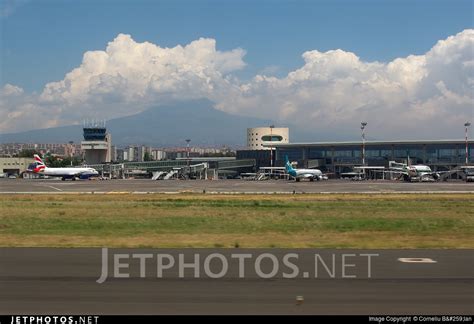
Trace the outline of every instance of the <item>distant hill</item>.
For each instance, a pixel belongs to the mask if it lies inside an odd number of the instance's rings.
[[[109,120],[106,125],[108,130],[112,135],[112,141],[114,145],[140,144],[156,146],[184,146],[187,138],[191,139],[193,145],[204,145],[209,146],[226,144],[244,146],[246,142],[246,129],[250,127],[258,127],[272,124],[273,121],[233,115],[214,109],[212,102],[205,100],[195,100],[173,104],[154,107],[135,115]],[[67,126],[44,129],[33,130],[19,133],[1,134],[0,139],[1,143],[22,142],[53,143],[64,143],[69,141],[80,142],[82,138],[82,125]],[[290,126],[290,140],[294,142],[316,140],[309,133],[300,132],[295,126],[275,124],[279,126]]]

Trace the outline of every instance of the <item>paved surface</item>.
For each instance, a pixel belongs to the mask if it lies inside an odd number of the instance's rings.
[[[107,280],[100,285],[96,282],[102,271],[102,249],[87,249],[3,248],[0,252],[0,314],[223,314],[472,314],[474,310],[474,250],[347,250],[283,250],[279,249],[255,250],[228,249],[148,250],[108,250],[107,257],[109,267]],[[231,253],[251,253],[253,257],[247,265],[245,278],[238,278],[238,266],[230,262],[228,275],[221,279],[210,279],[202,275],[200,279],[193,279],[188,269],[184,278],[179,278],[175,267],[165,272],[164,278],[157,279],[156,257],[149,260],[143,278],[140,278],[138,259],[128,259],[129,268],[121,268],[121,273],[130,273],[130,278],[113,278],[113,261],[115,253],[149,253],[153,255],[169,253],[177,260],[179,253],[184,253],[184,260],[189,263],[197,252],[201,258],[201,273],[203,261],[209,253],[221,253],[228,259]],[[259,279],[254,270],[255,258],[265,252],[273,253],[281,263],[284,254],[292,252],[298,254],[297,268],[311,272],[310,278],[283,279],[280,274],[271,279]],[[314,276],[315,254],[319,254],[331,270],[332,254],[335,259],[335,279],[331,278],[321,266],[316,280]],[[342,278],[342,254],[353,254],[347,261],[355,266],[345,268],[346,275],[354,275],[358,278]],[[405,257],[430,258],[434,263],[403,263],[397,259]],[[367,257],[360,258],[363,253],[380,254],[372,259],[371,278],[368,278]],[[300,305],[296,304],[297,296],[301,296],[304,300]],[[287,267],[280,272],[291,272]],[[268,268],[261,267],[268,274]]]
[[[44,192],[57,193],[86,192],[102,193],[117,192],[182,192],[231,193],[348,193],[362,193],[366,192],[375,193],[406,192],[469,192],[474,193],[474,183],[468,183],[460,181],[425,183],[407,183],[395,181],[358,181],[333,180],[314,182],[305,181],[297,183],[293,181],[278,180],[266,181],[222,180],[167,180],[155,181],[147,179],[141,180],[107,180],[101,181],[95,180],[72,181],[21,179],[0,179],[0,193],[25,193],[29,192],[38,193]]]

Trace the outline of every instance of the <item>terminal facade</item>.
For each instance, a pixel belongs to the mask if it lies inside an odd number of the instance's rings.
[[[359,141],[349,142],[331,142],[297,143],[288,144],[274,143],[275,152],[274,157],[274,166],[284,166],[286,156],[293,162],[297,162],[298,168],[317,168],[327,172],[333,172],[337,174],[350,171],[355,166],[362,166],[363,145],[365,147],[365,166],[380,166],[389,167],[389,160],[406,164],[409,157],[411,164],[422,164],[430,166],[433,171],[446,171],[466,164],[466,140],[435,140],[423,141],[370,141],[363,144]],[[474,155],[473,140],[468,142],[468,160],[470,164],[474,164]]]

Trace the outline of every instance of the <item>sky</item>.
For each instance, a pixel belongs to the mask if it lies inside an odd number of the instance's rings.
[[[81,123],[85,118],[112,118],[134,114],[166,101],[205,98],[215,103],[216,109],[236,114],[276,120],[281,126],[290,121],[307,131],[313,128],[329,132],[347,132],[348,137],[357,137],[359,120],[367,118],[376,138],[461,138],[460,125],[473,118],[474,94],[474,1],[450,0],[346,1],[232,0],[145,1],[37,0],[0,0],[1,45],[0,68],[0,133]]]

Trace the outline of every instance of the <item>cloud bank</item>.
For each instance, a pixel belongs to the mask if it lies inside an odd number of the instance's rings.
[[[41,94],[27,94],[19,87],[7,84],[0,91],[0,132],[12,132],[81,122],[88,118],[111,118],[134,114],[161,103],[176,100],[207,98],[214,102],[217,109],[236,114],[266,118],[272,118],[282,125],[289,122],[307,130],[315,130],[319,133],[356,135],[360,120],[367,120],[373,138],[458,138],[462,136],[462,124],[467,120],[474,120],[474,30],[468,29],[438,42],[425,54],[398,58],[390,62],[364,62],[356,54],[338,49],[325,52],[314,50],[303,53],[304,65],[281,78],[259,74],[245,84],[234,77],[231,73],[245,67],[245,51],[239,48],[229,51],[216,50],[216,40],[200,38],[184,46],[163,48],[149,42],[137,43],[130,35],[120,34],[102,51],[89,51],[84,54],[81,65],[65,75],[63,80],[46,84]]]

